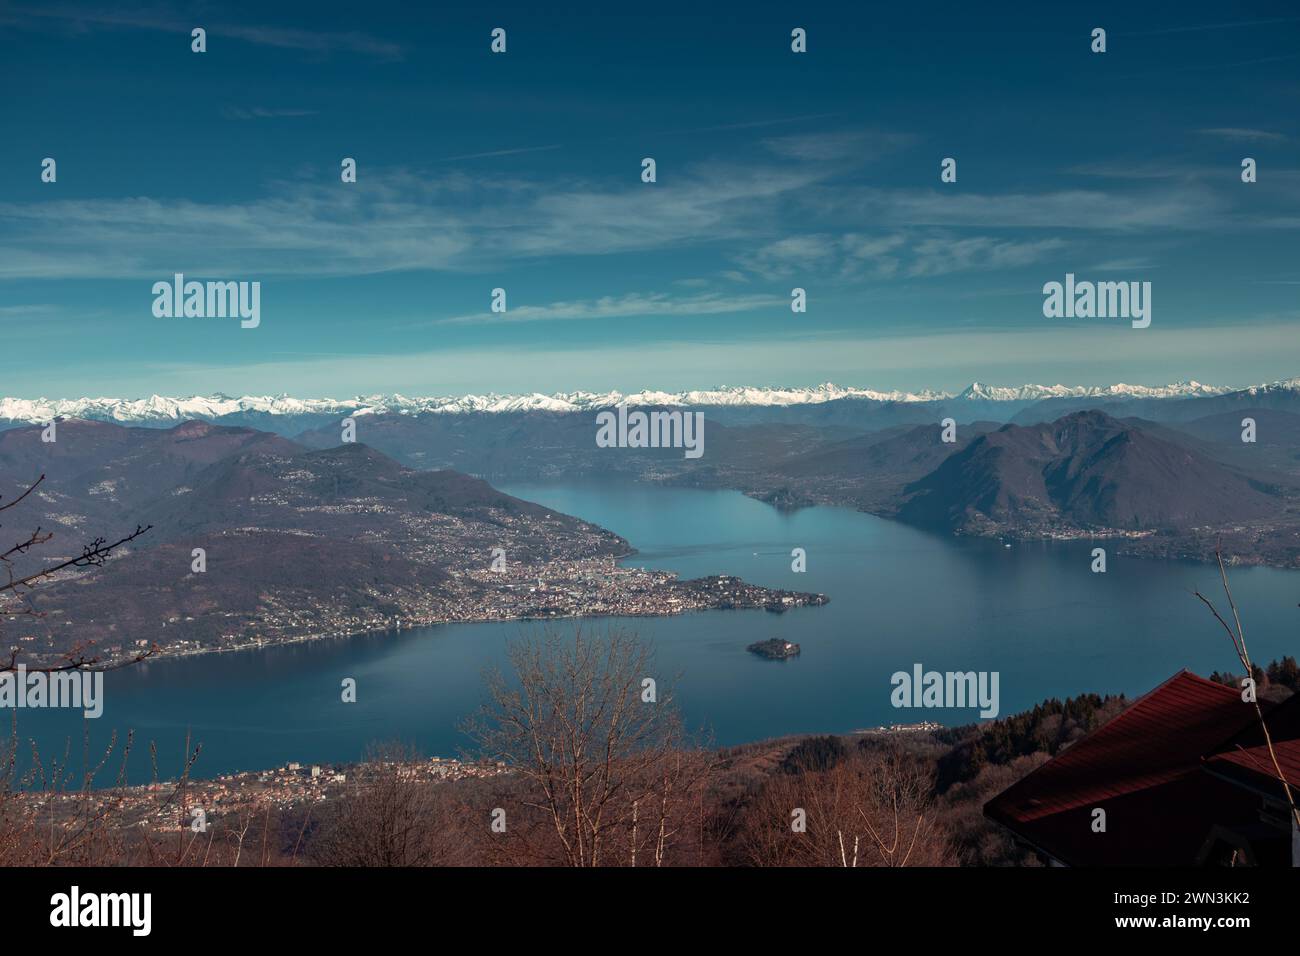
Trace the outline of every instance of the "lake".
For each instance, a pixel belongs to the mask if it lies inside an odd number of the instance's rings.
[[[1227,636],[1191,592],[1196,586],[1217,598],[1221,592],[1213,565],[1109,557],[1106,574],[1090,572],[1092,542],[1014,544],[940,536],[842,508],[815,508],[784,514],[738,493],[622,484],[502,485],[502,490],[602,525],[626,537],[639,551],[626,564],[674,570],[685,578],[727,572],[762,585],[827,593],[831,603],[778,615],[762,611],[710,611],[663,618],[586,619],[585,628],[627,627],[654,641],[659,677],[677,676],[677,697],[689,725],[708,728],[719,746],[796,733],[841,732],[884,724],[933,720],[955,725],[978,719],[975,710],[894,709],[889,676],[920,662],[929,671],[999,671],[1001,714],[1011,714],[1052,696],[1147,691],[1185,666],[1203,675],[1237,664]],[[45,759],[70,749],[79,767],[84,723],[90,731],[94,761],[113,732],[136,731],[129,779],[144,783],[150,776],[148,741],[157,742],[162,776],[178,772],[188,731],[204,749],[194,772],[201,777],[286,764],[356,761],[373,741],[402,740],[426,753],[453,756],[468,743],[457,726],[480,703],[482,670],[503,661],[507,641],[544,625],[516,622],[440,626],[261,650],[152,661],[106,675],[104,717],[89,722],[68,711],[20,711],[20,736],[35,739]],[[1260,663],[1298,650],[1300,572],[1241,567],[1231,574],[1252,655]],[[773,636],[799,642],[803,654],[790,661],[767,661],[745,651],[747,644]],[[358,702],[342,704],[339,683],[347,676],[357,679]],[[806,549],[807,572],[792,572],[792,548]]]

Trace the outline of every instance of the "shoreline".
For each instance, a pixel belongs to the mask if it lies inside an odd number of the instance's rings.
[[[768,611],[769,603],[746,606],[709,605],[673,607],[657,611],[640,611],[628,610],[615,613],[575,613],[540,615],[466,617],[462,618],[400,619],[395,623],[343,632],[317,632],[272,640],[254,641],[238,644],[172,649],[161,647],[158,652],[137,660],[135,655],[106,659],[83,669],[88,671],[105,670],[165,660],[179,660],[216,654],[246,652],[335,640],[347,640],[383,634],[399,635],[405,631],[461,624],[539,623],[588,619],[595,620],[619,618],[668,618],[690,613],[722,611]],[[782,605],[784,612],[793,608],[825,606],[830,600],[829,596],[816,592],[794,592],[753,585],[729,575],[717,575],[681,580],[674,575],[671,586],[675,587],[701,582],[732,580],[776,598],[793,596],[795,600],[788,605]],[[48,666],[48,662],[41,662],[41,666]]]

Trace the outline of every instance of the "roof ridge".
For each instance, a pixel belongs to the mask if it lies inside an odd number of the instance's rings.
[[[1277,728],[1273,726],[1279,721],[1290,717],[1289,708],[1300,708],[1300,692],[1293,692],[1290,696],[1280,701],[1273,701],[1265,699],[1258,701],[1263,722],[1269,725],[1270,734],[1276,732]],[[1241,737],[1259,731],[1259,720],[1253,720],[1224,739],[1221,743],[1201,757],[1203,763],[1231,751],[1236,747],[1240,747]]]
[[[1082,744],[1091,741],[1096,745],[1096,739],[1100,736],[1103,740],[1117,732],[1122,733],[1125,725],[1142,718],[1148,704],[1153,697],[1179,682],[1184,681],[1208,691],[1212,688],[1226,696],[1236,697],[1238,693],[1234,689],[1200,676],[1184,667],[1159,684],[1133,700],[1131,704],[1105,723],[1050,755],[1049,759],[1034,769],[987,802],[986,807],[995,804],[1016,791],[1032,790],[1033,784],[1055,764],[1055,770],[1059,772],[1061,765],[1058,761],[1068,758]],[[1204,760],[1204,756],[1200,753],[1191,759],[1198,763]],[[1238,727],[1228,739],[1241,732],[1242,728]]]

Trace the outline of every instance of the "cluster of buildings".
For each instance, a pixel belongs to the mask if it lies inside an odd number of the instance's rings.
[[[175,780],[139,786],[70,793],[32,793],[28,798],[31,808],[66,812],[69,822],[82,816],[88,805],[93,812],[113,808],[116,819],[132,824],[148,823],[155,830],[192,829],[195,810],[202,810],[207,822],[273,809],[284,810],[317,804],[344,796],[350,787],[362,786],[390,768],[400,779],[433,782],[492,777],[509,771],[501,762],[466,762],[454,759],[435,757],[423,760],[342,765],[290,763],[276,769],[222,775],[209,780],[187,780],[180,791]]]
[[[401,586],[383,590],[367,589],[373,605],[362,607],[325,595],[304,607],[299,596],[279,594],[273,586],[264,587],[256,616],[223,611],[220,639],[216,645],[182,636],[184,621],[168,619],[156,640],[170,654],[189,654],[215,650],[235,650],[445,623],[556,619],[589,616],[660,616],[707,609],[765,608],[778,611],[827,602],[824,595],[764,588],[727,574],[683,581],[673,572],[620,566],[613,554],[554,559],[539,564],[511,559],[508,549],[494,571],[490,550],[478,558],[478,565],[447,569],[447,585],[435,591]]]
[[[901,734],[928,733],[944,729],[944,725],[931,721],[922,721],[913,723],[892,724],[855,732],[862,735],[873,736],[885,736]]]

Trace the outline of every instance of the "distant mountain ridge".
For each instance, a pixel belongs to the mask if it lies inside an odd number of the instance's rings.
[[[1300,378],[1243,390],[1188,381],[1159,386],[1117,384],[1105,386],[1026,385],[1006,387],[975,382],[959,393],[925,390],[915,392],[839,386],[829,382],[812,388],[729,386],[714,389],[675,391],[643,390],[635,393],[582,391],[512,395],[496,394],[414,397],[399,394],[360,396],[347,399],[297,398],[288,395],[231,397],[220,393],[208,396],[170,397],[155,395],[144,399],[100,398],[46,399],[0,398],[0,424],[36,424],[62,417],[116,422],[124,424],[170,424],[189,419],[254,423],[260,419],[290,417],[325,420],[351,414],[448,414],[525,412],[529,411],[580,412],[622,405],[668,407],[777,408],[854,401],[888,404],[919,404],[949,402],[1027,403],[1055,399],[1172,399],[1216,396],[1238,391],[1283,390],[1300,392]]]
[[[980,534],[1012,532],[1020,536],[1078,530],[1183,531],[1198,526],[1260,520],[1277,515],[1283,507],[1276,490],[1246,474],[1182,445],[1150,433],[1133,421],[1119,421],[1100,411],[1083,411],[1046,423],[1023,426],[1010,424],[978,436],[947,458],[931,473],[907,486],[898,517],[914,523]]]

